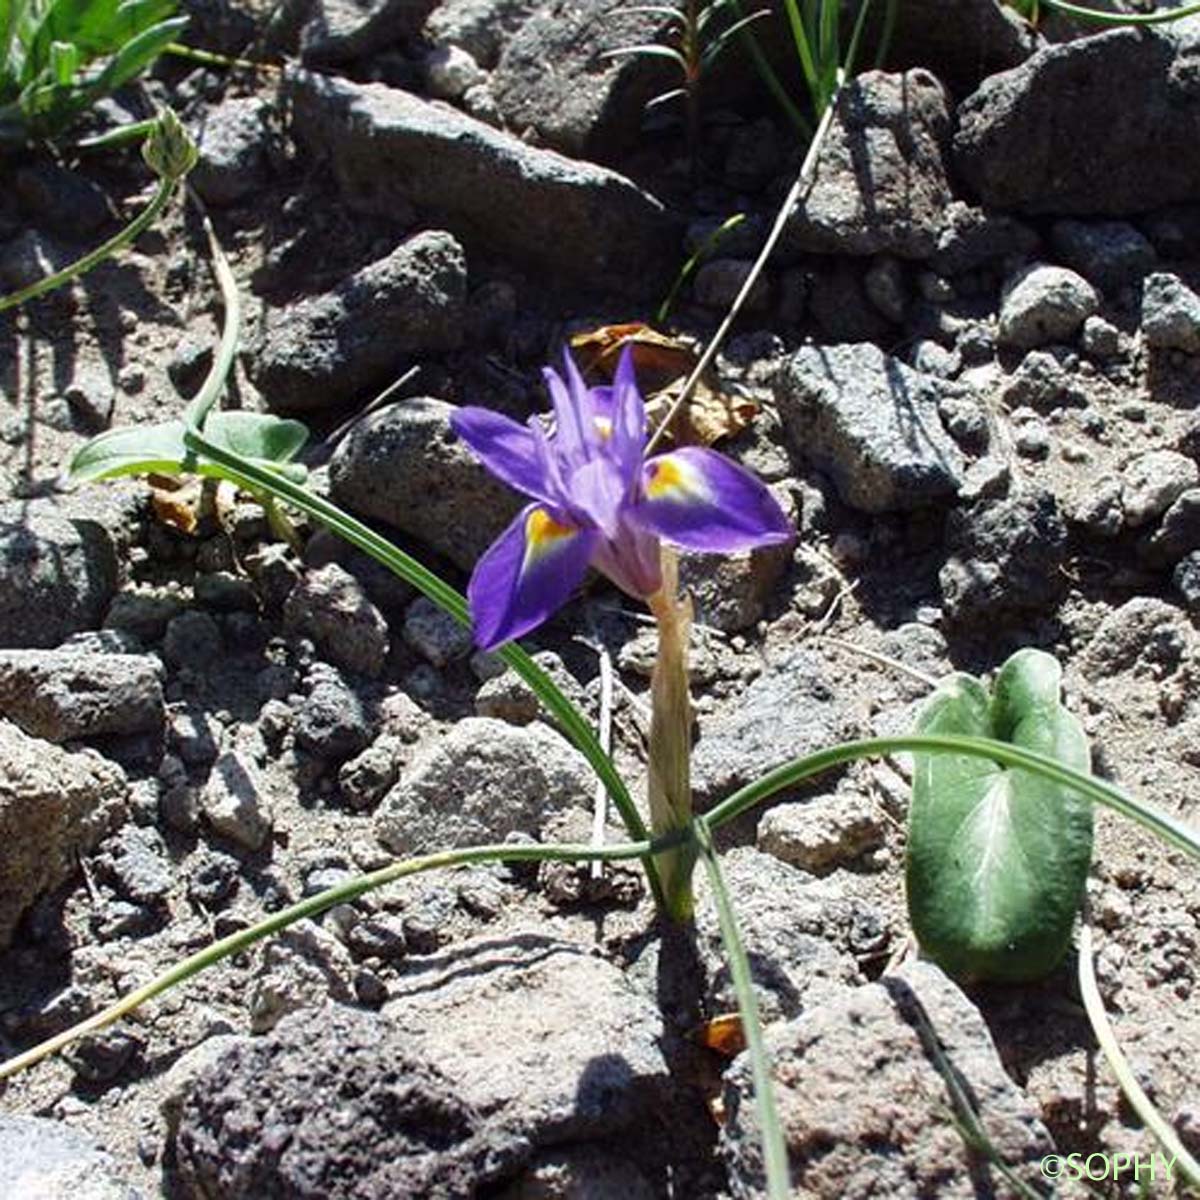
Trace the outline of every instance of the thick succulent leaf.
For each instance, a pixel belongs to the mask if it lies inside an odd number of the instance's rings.
[[[184,441],[183,421],[172,421],[147,428],[124,427],[107,431],[92,439],[76,453],[68,468],[69,477],[78,483],[138,474],[221,474],[219,469],[189,454]],[[266,414],[237,411],[212,413],[205,424],[205,436],[222,448],[265,465],[277,466],[287,477],[303,477],[303,467],[284,468],[303,446],[308,436],[307,428],[299,422]]]
[[[1031,980],[1048,974],[1065,956],[1092,856],[1092,804],[1070,789],[1027,771],[1009,769],[968,754],[916,754],[907,853],[907,888],[910,922],[923,950],[953,975],[966,980]],[[1078,720],[1060,704],[1061,669],[1055,659],[1041,651],[1025,649],[1012,656],[997,675],[992,696],[970,675],[954,675],[934,693],[918,720],[918,732],[989,737],[1045,754],[1081,771],[1089,771],[1089,746]]]

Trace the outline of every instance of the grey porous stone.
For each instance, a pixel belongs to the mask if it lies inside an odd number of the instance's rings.
[[[427,102],[400,90],[303,75],[292,81],[296,131],[301,140],[330,153],[337,183],[351,207],[386,217],[407,206],[435,210],[450,228],[532,268],[551,271],[557,277],[609,286],[633,295],[652,295],[675,268],[674,255],[677,239],[673,221],[658,201],[615,172],[534,147],[441,104]]]
[[[65,882],[76,871],[78,856],[92,852],[102,837],[125,816],[127,787],[123,771],[91,750],[71,753],[27,735],[8,721],[0,721],[0,760],[5,764],[0,776],[0,843],[3,847],[4,870],[0,874],[0,947],[6,947],[23,912],[41,895]]]
[[[1148,346],[1155,350],[1177,350],[1192,354],[1200,353],[1200,297],[1176,275],[1168,272],[1158,272],[1147,277],[1143,287],[1141,317],[1142,336]]]
[[[604,161],[636,145],[645,103],[672,85],[672,70],[662,60],[640,55],[609,56],[608,51],[660,41],[670,26],[671,19],[627,5],[621,0],[594,0],[588,4],[546,6],[523,22],[504,48],[492,77],[491,89],[506,127],[517,130],[533,129],[542,143],[573,157]]]
[[[269,172],[267,150],[269,104],[259,97],[229,98],[214,106],[206,107],[203,121],[195,132],[200,157],[189,177],[189,182],[206,202],[215,206],[231,205],[256,193],[266,184]]]
[[[143,1195],[130,1184],[127,1172],[98,1141],[58,1121],[40,1117],[0,1115],[0,1193],[15,1200],[136,1200]]]
[[[284,604],[284,627],[290,631],[311,637],[322,655],[334,664],[368,677],[377,677],[384,668],[391,647],[387,622],[356,577],[334,562],[314,570],[307,571],[293,588]]]
[[[314,412],[344,404],[363,392],[392,382],[404,358],[415,353],[454,350],[461,342],[467,290],[466,262],[461,246],[449,233],[428,230],[406,239],[387,256],[355,272],[330,292],[266,310],[249,358],[250,376],[274,410],[282,412]]]
[[[980,499],[967,508],[953,511],[947,521],[945,540],[949,556],[938,575],[947,619],[954,624],[974,624],[1051,611],[1069,584],[1061,570],[1066,558],[1067,530],[1055,496],[1042,488],[1027,488],[1005,497]]]
[[[1040,244],[1038,234],[1026,224],[1008,214],[989,212],[955,199],[945,210],[935,252],[930,260],[931,268],[943,276],[954,276],[990,263],[1006,260],[1025,261],[1034,255]]]
[[[1200,484],[1200,468],[1192,458],[1173,450],[1154,450],[1136,457],[1122,470],[1122,497],[1126,524],[1131,527],[1139,527],[1162,515],[1186,493]]]
[[[267,843],[273,828],[273,821],[268,797],[264,793],[257,769],[243,754],[228,750],[216,760],[201,795],[200,807],[203,814],[215,831],[251,851],[259,850]]]
[[[946,92],[929,71],[913,70],[899,76],[867,71],[848,84],[839,103],[837,115],[820,153],[814,184],[789,217],[779,248],[783,255],[811,252],[864,255],[887,253],[906,258],[926,258],[935,251],[945,209],[952,197],[944,157],[951,129]]]
[[[482,67],[490,69],[495,66],[504,47],[512,36],[538,7],[537,0],[442,0],[426,19],[422,32],[425,40],[433,46],[455,46],[467,51]]]
[[[886,822],[871,798],[854,793],[838,793],[815,797],[811,801],[777,804],[765,812],[759,822],[757,842],[759,848],[784,862],[814,874],[819,874],[854,861],[867,851],[879,847],[885,840]]]
[[[1186,654],[1195,653],[1200,644],[1200,638],[1184,614],[1176,607],[1155,597],[1137,596],[1110,612],[1100,623],[1079,659],[1080,669],[1087,678],[1095,680],[1108,678],[1125,671],[1135,671],[1161,678],[1177,669]]]
[[[722,863],[727,885],[734,900],[763,1016],[768,1021],[796,1015],[832,983],[855,983],[864,980],[855,956],[882,950],[888,936],[870,905],[850,895],[834,880],[820,880],[751,847],[738,847],[724,854]],[[696,942],[704,971],[706,1012],[734,1011],[738,1008],[718,923],[715,904],[706,879],[696,879]]]
[[[302,62],[309,65],[327,67],[344,65],[384,49],[399,39],[416,35],[437,0],[288,0],[270,11],[275,15],[268,27],[271,45],[290,52],[298,52]]]
[[[1111,293],[1126,285],[1140,280],[1154,266],[1157,256],[1152,243],[1134,226],[1124,221],[1087,222],[1068,219],[1054,223],[1051,234],[1051,244],[1061,260],[1105,293]]]
[[[262,1033],[273,1028],[287,1014],[320,1005],[327,999],[342,1003],[352,1003],[354,996],[351,984],[354,966],[349,952],[335,936],[313,922],[305,920],[289,927],[267,941],[262,951],[261,960],[248,995],[252,1032]]]
[[[959,108],[959,124],[954,145],[956,170],[985,206],[1019,213],[1085,217],[1133,215],[1196,199],[1200,188],[1191,160],[1200,124],[1200,84],[1194,62],[1196,50],[1148,30],[1123,29],[1044,48],[1020,66],[988,78]],[[1120,80],[1121,93],[1139,98],[1136,106],[1117,103],[1113,80]]]
[[[545,820],[565,808],[589,806],[594,777],[585,759],[556,733],[537,722],[520,728],[489,718],[469,718],[458,722],[450,732],[419,751],[399,782],[385,797],[376,816],[375,833],[388,849],[400,855],[435,849],[501,841],[513,831],[535,835]]]
[[[1000,307],[998,335],[1002,344],[1027,350],[1050,343],[1069,341],[1088,317],[1094,314],[1099,306],[1099,297],[1094,288],[1081,276],[1067,268],[1036,264],[1021,272],[1006,285]]]
[[[701,736],[694,750],[692,766],[693,789],[700,806],[706,808],[739,787],[791,759],[854,736],[860,727],[857,712],[829,677],[823,659],[803,649],[773,663],[739,695],[711,716],[703,716],[700,725]]]
[[[1200,549],[1200,488],[1193,488],[1181,493],[1165,512],[1160,525],[1137,547],[1141,557],[1152,566],[1167,566]]]
[[[98,521],[68,517],[41,503],[24,504],[11,502],[0,506],[0,647],[54,647],[76,632],[98,627],[116,591],[119,578],[118,560],[113,538],[106,527]]]
[[[501,939],[489,935],[468,941],[425,965],[417,964],[398,983],[384,1013],[398,1024],[413,1052],[424,1056],[457,1082],[463,1101],[487,1115],[500,1143],[517,1134],[532,1142],[581,1140],[615,1134],[651,1117],[651,1106],[670,1093],[662,1047],[665,1031],[657,1005],[614,964],[539,929],[517,930]]]
[[[226,1200],[391,1200],[403,1196],[437,1196],[452,1200],[466,1200],[515,1156],[492,1146],[482,1132],[483,1118],[460,1097],[456,1082],[411,1047],[403,1027],[372,1013],[333,1004],[287,1016],[268,1035],[226,1043],[179,1090],[174,1148],[182,1181],[197,1195],[221,1196]]]
[[[775,381],[775,394],[788,441],[799,456],[831,477],[843,502],[863,512],[877,513],[918,508],[957,495],[965,465],[961,451],[944,429],[938,407],[947,397],[971,396],[970,388],[917,372],[872,344],[804,347],[789,359]]]
[[[0,711],[30,735],[58,743],[107,735],[157,734],[163,730],[166,716],[162,686],[163,664],[152,655],[83,653],[66,650],[30,650],[0,651]]]
[[[463,569],[468,569],[522,506],[518,497],[479,464],[450,428],[452,406],[433,398],[417,398],[383,408],[357,424],[339,447],[329,466],[332,499],[362,516],[378,519],[422,541]]]
[[[982,1017],[961,991],[930,963],[912,962],[895,974],[863,987],[839,989],[819,1006],[768,1032],[776,1092],[796,1194],[818,1200],[858,1200],[881,1195],[912,1200],[934,1195],[962,1200],[1008,1191],[1002,1177],[969,1149],[953,1119],[954,1101],[933,1059],[937,1043],[982,1118],[995,1153],[1033,1189],[1041,1186],[1040,1159],[1055,1149],[1034,1102],[1010,1080]],[[724,1097],[728,1116],[720,1143],[734,1197],[743,1200],[763,1195],[764,1173],[747,1057],[741,1056],[727,1074]]]
[[[443,667],[456,660],[467,657],[474,647],[470,629],[459,622],[428,598],[421,595],[410,605],[405,615],[403,631],[405,642],[436,667]]]

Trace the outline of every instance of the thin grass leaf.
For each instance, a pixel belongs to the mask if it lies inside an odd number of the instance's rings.
[[[899,0],[886,0],[883,26],[876,51],[875,64],[876,69],[883,69],[893,41],[899,12]]]
[[[1159,9],[1149,13],[1116,13],[1092,9],[1062,0],[1038,0],[1039,4],[1050,10],[1059,12],[1101,25],[1120,26],[1149,26],[1172,23],[1200,12],[1200,3],[1177,9],[1164,10]],[[1036,22],[1038,5],[1034,5],[1032,20]]]
[[[855,72],[858,59],[860,45],[866,24],[866,18],[871,6],[871,0],[864,0],[859,10],[845,58],[841,65],[841,70],[845,77],[851,77]]]
[[[676,99],[686,98],[688,92],[683,88],[675,88],[661,94],[647,101],[643,108],[647,111],[660,106]]]
[[[765,85],[802,137],[810,142],[813,136],[813,129],[782,83],[751,29],[743,29],[738,35]],[[729,0],[730,5],[739,16],[745,15],[739,0]]]
[[[799,8],[797,0],[783,0],[784,6],[807,86],[811,95],[815,97],[819,91],[820,81],[804,17]]]
[[[1080,927],[1078,959],[1078,975],[1084,1007],[1096,1038],[1125,1096],[1145,1125],[1174,1159],[1174,1166],[1179,1167],[1195,1189],[1200,1189],[1200,1164],[1182,1143],[1171,1124],[1161,1115],[1143,1089],[1124,1055],[1108,1020],[1094,973],[1091,929],[1085,920]]]
[[[685,20],[685,15],[680,9],[670,6],[643,5],[620,9],[612,15],[622,16],[633,14],[639,14],[660,16],[670,19]]]
[[[686,73],[687,69],[687,62],[682,53],[673,47],[651,43],[617,48],[603,52],[600,57],[607,59],[613,59],[630,56],[660,57],[672,60]]]
[[[713,894],[721,938],[737,1000],[750,1060],[756,1113],[762,1138],[768,1200],[789,1200],[791,1193],[788,1154],[775,1100],[773,1079],[767,1051],[748,957],[739,931],[733,906],[705,818],[696,818],[694,833],[700,856],[704,863]]]
[[[223,960],[247,950],[256,943],[304,919],[312,917],[400,879],[431,870],[494,862],[593,861],[628,861],[668,847],[669,841],[646,842],[600,847],[573,844],[483,845],[434,853],[420,858],[403,860],[343,882],[296,903],[256,923],[205,946],[99,1012],[22,1053],[0,1063],[0,1080],[8,1079],[89,1034],[94,1033],[135,1012],[140,1006]]]
[[[701,56],[702,67],[706,69],[712,64],[725,48],[731,39],[738,35],[751,24],[768,15],[767,10],[760,10],[736,22],[711,41],[706,47]]]
[[[956,754],[969,754],[991,762],[1032,771],[1053,782],[1070,786],[1096,803],[1138,823],[1172,847],[1200,861],[1200,834],[1178,819],[1092,775],[1081,773],[1054,759],[1009,743],[984,738],[953,735],[909,734],[847,742],[792,761],[772,771],[723,800],[706,814],[706,820],[714,830],[771,796],[843,763],[899,752]]]

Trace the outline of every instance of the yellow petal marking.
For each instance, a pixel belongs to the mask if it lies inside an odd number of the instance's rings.
[[[575,528],[559,523],[543,509],[537,507],[529,515],[526,521],[526,549],[522,569],[523,573],[552,553],[558,544],[577,533]]]
[[[645,488],[647,498],[654,500],[663,499],[681,501],[709,500],[709,493],[702,477],[682,463],[667,455],[650,463],[650,472]]]
[[[602,442],[606,442],[611,438],[613,431],[613,422],[609,417],[597,416],[594,419],[594,426]]]

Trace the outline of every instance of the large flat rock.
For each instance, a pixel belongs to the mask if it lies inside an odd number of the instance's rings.
[[[289,81],[296,135],[314,151],[328,154],[341,191],[352,208],[384,217],[407,211],[429,212],[471,245],[477,241],[532,268],[634,294],[654,295],[675,261],[679,244],[674,225],[659,202],[616,172],[531,146],[443,104],[427,102],[405,92],[375,84],[367,85],[297,73]]]

